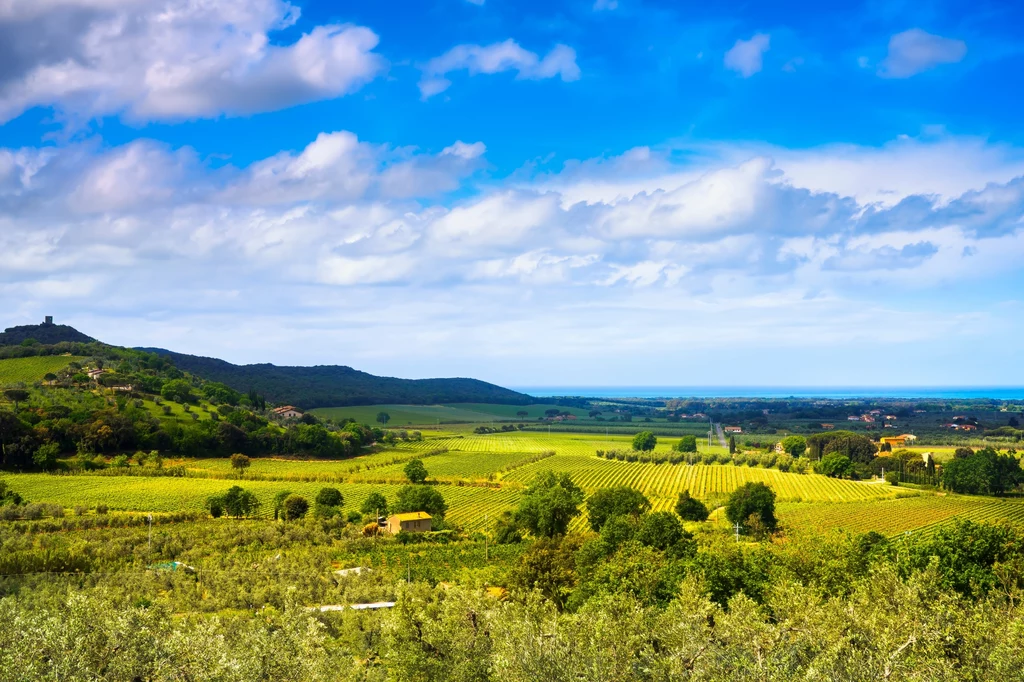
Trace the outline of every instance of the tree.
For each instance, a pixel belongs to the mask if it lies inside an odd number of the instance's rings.
[[[784,452],[794,457],[801,457],[806,453],[807,447],[807,442],[804,437],[797,435],[789,435],[781,441],[781,445]]]
[[[428,473],[424,465],[420,459],[411,459],[406,465],[403,470],[409,481],[413,483],[420,484],[426,480]]]
[[[448,507],[442,495],[434,486],[408,485],[400,489],[392,509],[392,513],[401,513],[423,511],[439,519],[443,519]]]
[[[695,453],[698,451],[697,446],[697,440],[695,435],[684,435],[676,446],[677,451],[684,453]]]
[[[637,518],[649,511],[651,507],[649,500],[638,490],[625,486],[605,488],[596,491],[587,501],[588,520],[591,528],[595,531],[600,531],[608,520],[617,516],[630,516]]]
[[[526,419],[529,415],[528,411],[524,410],[519,410],[516,412],[516,416],[522,419]]]
[[[239,475],[242,475],[246,469],[250,468],[251,462],[249,457],[240,453],[235,453],[230,456],[230,462],[233,469],[238,472]]]
[[[974,450],[969,447],[957,447],[954,452],[954,459],[964,459],[970,457],[974,455]]]
[[[587,413],[590,418],[594,418],[601,415],[603,413],[599,410],[591,410]]]
[[[43,444],[38,448],[33,456],[33,463],[40,469],[47,471],[54,469],[57,464],[57,459],[60,452],[60,448],[58,444],[51,442]]]
[[[183,379],[176,379],[166,382],[161,388],[161,396],[166,400],[174,401],[185,404],[195,402],[196,398],[192,392],[192,387],[190,383]]]
[[[693,536],[684,529],[678,517],[671,512],[664,511],[651,513],[644,516],[634,538],[643,545],[678,556],[682,556],[692,554],[696,547]]]
[[[677,502],[675,506],[675,511],[682,520],[704,522],[709,516],[709,510],[701,501],[691,496],[688,490],[683,490],[679,494]]]
[[[274,516],[275,520],[283,518],[284,502],[288,497],[292,495],[292,492],[288,490],[282,490],[277,493],[274,498]]]
[[[326,487],[320,489],[315,499],[315,504],[326,507],[341,507],[344,503],[344,499],[342,493],[336,488]]]
[[[567,473],[557,474],[549,470],[540,473],[536,476],[522,496],[515,517],[517,524],[536,537],[552,537],[565,534],[572,519],[580,514],[579,506],[583,500],[584,494]]]
[[[49,372],[43,376],[43,380],[48,383],[51,383],[57,380],[58,377],[54,374]]]
[[[306,499],[298,495],[292,494],[285,499],[283,505],[283,516],[286,521],[300,519],[308,512],[309,504]]]
[[[827,476],[837,478],[849,477],[853,473],[854,467],[853,462],[846,456],[837,452],[833,452],[824,456],[821,460],[818,466],[821,473]]]
[[[386,412],[381,411],[377,413],[376,417],[376,421],[381,424],[386,425],[391,419],[390,415]]]
[[[967,457],[955,458],[945,463],[942,473],[942,483],[944,487],[955,492],[971,494],[1002,494],[1024,482],[1024,472],[1015,456],[1009,455],[1001,455],[991,447],[986,447]]]
[[[515,544],[521,542],[523,538],[517,523],[512,512],[505,510],[495,522],[494,539],[497,544]]]
[[[555,408],[545,410],[545,416],[551,418],[556,416],[560,414],[560,409]]]
[[[879,450],[876,445],[867,437],[848,431],[841,430],[815,434],[805,439],[811,458],[818,459],[832,452],[838,452],[848,457],[855,463],[870,464]]]
[[[259,501],[253,493],[245,490],[238,486],[232,486],[220,499],[220,505],[224,512],[233,517],[238,518],[253,516],[256,514],[260,505]]]
[[[388,504],[384,495],[376,491],[370,493],[364,501],[360,509],[361,513],[366,514],[374,514],[387,516],[388,510]]]
[[[657,439],[653,433],[649,431],[642,431],[635,435],[632,442],[632,448],[635,450],[644,452],[651,451],[654,449],[657,443]]]
[[[731,523],[740,523],[745,529],[749,524],[750,517],[754,516],[768,532],[774,532],[777,526],[777,520],[775,514],[775,493],[769,486],[759,482],[751,482],[738,487],[730,496],[726,505],[726,516]]]
[[[22,389],[8,389],[4,391],[4,396],[10,401],[14,403],[14,412],[17,413],[19,408],[19,403],[26,401],[30,396],[29,391]]]
[[[729,445],[729,454],[734,455],[737,449],[736,444],[735,436],[734,434],[730,436],[728,443]]]

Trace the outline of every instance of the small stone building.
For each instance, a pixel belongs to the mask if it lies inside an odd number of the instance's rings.
[[[431,531],[432,517],[425,512],[411,512],[391,515],[387,521],[387,529],[389,533],[396,534],[401,531],[412,532],[424,532]]]

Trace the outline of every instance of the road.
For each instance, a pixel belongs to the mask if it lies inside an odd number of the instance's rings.
[[[722,447],[728,447],[728,443],[727,443],[721,423],[715,423],[714,426],[716,430],[718,439]]]

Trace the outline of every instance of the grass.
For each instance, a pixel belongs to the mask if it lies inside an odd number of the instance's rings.
[[[64,368],[73,361],[81,362],[85,358],[70,356],[61,356],[42,356],[19,358],[12,358],[0,360],[0,385],[19,383],[30,383],[41,381],[47,373],[56,373]]]
[[[380,412],[387,412],[391,418],[387,425],[390,428],[397,428],[434,425],[441,423],[467,423],[490,422],[495,420],[494,415],[463,408],[459,406],[433,405],[374,405],[366,406],[318,408],[311,411],[317,416],[336,419],[350,418],[362,423],[376,425],[376,415]]]

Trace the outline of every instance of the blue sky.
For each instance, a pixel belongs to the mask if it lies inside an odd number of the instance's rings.
[[[53,316],[112,343],[161,346],[243,362],[343,364],[395,376],[474,376],[511,385],[897,385],[1024,384],[1018,348],[1024,320],[1024,134],[1020,125],[1024,8],[1006,2],[690,3],[605,0],[574,2],[285,2],[278,0],[10,0],[0,8],[0,312],[10,325]]]

